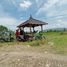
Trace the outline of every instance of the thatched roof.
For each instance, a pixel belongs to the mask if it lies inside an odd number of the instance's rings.
[[[29,26],[34,27],[44,25],[48,24],[44,22],[39,20],[33,19],[31,15],[29,19],[29,20],[26,21],[19,25],[18,27],[31,27]]]

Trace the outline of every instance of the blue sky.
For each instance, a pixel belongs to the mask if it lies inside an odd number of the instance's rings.
[[[48,23],[48,25],[44,26],[44,29],[51,28],[61,28],[65,27],[66,29],[67,25],[67,0],[0,0],[0,25],[4,25],[11,29],[15,30],[17,25],[21,23],[29,18],[30,14],[35,18],[43,21]]]

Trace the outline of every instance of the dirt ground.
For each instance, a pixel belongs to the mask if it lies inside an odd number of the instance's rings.
[[[10,46],[8,46],[0,47],[0,67],[67,67],[67,56],[65,56],[54,54],[49,53],[46,51],[43,52],[43,53],[36,50],[34,50],[36,49],[29,46],[17,45],[12,46],[14,45]]]

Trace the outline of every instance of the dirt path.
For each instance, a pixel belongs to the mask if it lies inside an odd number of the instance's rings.
[[[13,51],[9,51],[8,48],[11,48],[9,47],[6,49],[7,48],[3,49],[8,51],[5,51],[1,50],[0,53],[0,67],[67,67],[67,56],[62,56],[53,54],[45,53],[36,52],[36,50],[32,52],[33,51],[29,51],[27,50],[28,51],[21,49],[24,51],[18,51],[22,48],[20,46],[20,49],[15,47],[12,48]],[[15,49],[17,51],[14,51]],[[27,49],[26,46],[25,48]],[[18,46],[17,45],[17,47],[18,47]],[[13,50],[13,49],[14,49],[14,50]]]

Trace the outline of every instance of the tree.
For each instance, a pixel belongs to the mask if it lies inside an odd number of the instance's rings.
[[[0,32],[8,31],[8,28],[4,26],[0,25]]]
[[[0,40],[7,42],[8,41],[13,41],[13,37],[12,37],[14,33],[12,30],[8,30],[8,28],[4,26],[0,25]]]
[[[66,31],[65,27],[64,30],[65,31]]]

